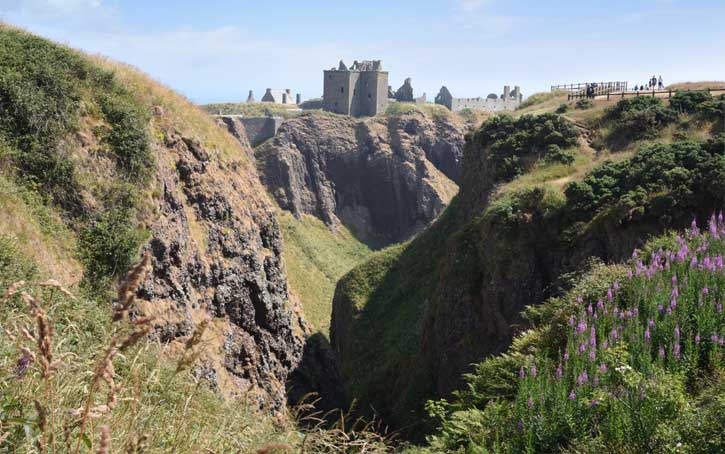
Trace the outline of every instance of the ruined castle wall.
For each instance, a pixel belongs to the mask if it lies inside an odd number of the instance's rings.
[[[324,72],[323,109],[326,111],[348,115],[352,114],[353,91],[355,87],[354,82],[356,82],[358,73],[347,71],[328,70]],[[355,80],[353,81],[353,74]]]
[[[248,140],[253,147],[255,147],[274,136],[284,120],[282,117],[240,117],[239,119],[244,126]]]
[[[478,97],[476,98],[453,98],[451,101],[451,110],[457,112],[466,109],[490,111],[488,112],[509,111],[514,110],[519,106],[520,102],[518,99],[503,99],[499,98],[495,99]]]

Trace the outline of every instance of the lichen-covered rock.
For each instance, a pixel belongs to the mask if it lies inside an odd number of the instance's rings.
[[[379,244],[386,244],[405,240],[428,225],[439,215],[457,191],[456,185],[464,141],[464,128],[450,117],[434,117],[417,111],[397,116],[385,116],[360,120],[347,117],[322,114],[310,114],[286,121],[279,130],[275,138],[256,151],[263,181],[280,206],[296,215],[312,214],[333,228],[341,222],[364,240]]]
[[[197,372],[227,394],[253,394],[261,406],[277,408],[286,401],[285,383],[289,372],[295,368],[302,356],[305,325],[291,304],[281,258],[282,240],[274,212],[257,177],[255,169],[243,155],[249,151],[241,149],[238,160],[214,160],[202,143],[171,128],[165,133],[165,146],[157,151],[157,186],[163,189],[155,202],[158,214],[148,227],[152,235],[148,246],[153,258],[153,272],[141,288],[144,312],[156,316],[156,334],[163,342],[172,342],[190,334],[206,320],[205,347]]]

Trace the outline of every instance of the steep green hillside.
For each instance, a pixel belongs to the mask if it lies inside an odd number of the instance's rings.
[[[722,307],[724,278],[722,257],[725,250],[725,225],[721,213],[700,230],[694,220],[691,228],[679,235],[671,234],[649,242],[641,251],[636,249],[627,265],[597,265],[593,271],[579,278],[573,289],[565,295],[526,309],[526,316],[532,328],[517,336],[508,352],[482,362],[466,378],[468,387],[457,393],[452,401],[429,402],[428,409],[442,424],[430,440],[432,452],[678,452],[709,453],[725,451],[725,388],[723,334],[725,323]]]
[[[371,252],[369,248],[358,240],[343,226],[339,226],[336,232],[332,232],[321,220],[309,215],[302,215],[301,219],[296,219],[290,212],[282,211],[279,217],[285,244],[284,254],[288,278],[290,286],[297,294],[303,307],[305,316],[315,330],[327,335],[329,330],[333,293],[338,279],[356,265],[362,262]]]
[[[650,104],[674,117],[668,125],[646,122],[653,132],[645,137],[632,134],[623,148],[607,148],[608,140],[623,120],[617,113],[628,106],[651,119],[658,115],[647,105],[625,103],[599,107],[574,119],[592,128],[585,133],[595,139],[592,145],[581,139],[575,149],[568,140],[570,123],[551,117],[494,118],[472,135],[465,151],[461,192],[435,224],[407,244],[373,255],[370,260],[342,278],[336,289],[331,340],[341,363],[341,375],[347,389],[389,423],[414,435],[424,430],[422,396],[446,396],[463,385],[461,374],[471,370],[469,365],[491,355],[505,351],[525,320],[519,314],[525,307],[559,294],[568,287],[568,273],[584,273],[592,256],[611,262],[625,258],[633,248],[668,228],[687,226],[693,215],[702,217],[721,207],[725,198],[725,137],[721,135],[722,98],[698,101],[692,112],[655,102]],[[370,367],[372,357],[379,360]]]

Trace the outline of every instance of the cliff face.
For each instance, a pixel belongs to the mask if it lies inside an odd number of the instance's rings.
[[[207,340],[210,344],[199,371],[222,390],[231,394],[254,390],[261,404],[279,406],[286,400],[284,384],[288,374],[298,363],[302,354],[304,325],[289,301],[286,278],[281,259],[282,241],[276,217],[252,166],[244,155],[248,150],[239,149],[239,156],[229,160],[214,159],[200,141],[183,135],[172,126],[164,130],[165,139],[157,151],[158,171],[156,178],[161,194],[155,202],[159,213],[149,227],[151,238],[147,247],[153,255],[153,272],[141,289],[142,297],[150,302],[144,308],[158,317],[157,333],[162,341],[169,342],[190,334],[204,320],[209,320]],[[159,123],[165,123],[162,112]]]
[[[435,117],[419,112],[361,120],[323,114],[310,114],[286,121],[279,130],[276,137],[256,151],[262,180],[282,208],[296,215],[309,214],[316,216],[333,228],[341,223],[348,227],[359,237],[374,244],[385,244],[405,240],[432,222],[442,211],[456,192],[464,137],[463,126],[447,117]]]

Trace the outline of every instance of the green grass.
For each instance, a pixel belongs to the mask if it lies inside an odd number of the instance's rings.
[[[294,105],[293,106],[262,102],[248,103],[215,103],[202,105],[201,108],[213,115],[230,115],[261,116],[272,115],[287,118],[299,115],[298,106]]]
[[[362,262],[371,254],[371,250],[364,244],[358,240],[343,226],[339,226],[335,233],[320,220],[310,215],[302,215],[301,219],[297,219],[287,211],[279,211],[279,219],[285,246],[284,256],[289,284],[299,297],[303,306],[305,316],[315,330],[327,335],[329,330],[333,294],[338,279],[356,265]]]

